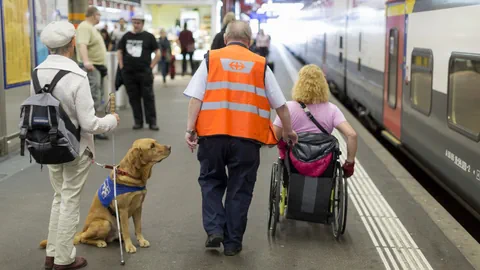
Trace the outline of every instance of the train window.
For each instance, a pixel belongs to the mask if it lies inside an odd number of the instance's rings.
[[[423,49],[415,48],[412,53],[411,66],[411,89],[410,97],[413,107],[426,115],[430,114],[432,98],[433,66],[433,55],[431,50],[427,49]]]
[[[339,54],[339,62],[342,63],[343,61],[343,54],[341,51]]]
[[[389,63],[388,70],[388,103],[391,108],[395,108],[396,106],[397,87],[398,59],[398,48],[399,50],[398,41],[398,30],[395,28],[391,28],[389,34],[389,55],[388,59]]]
[[[361,71],[361,58],[358,58],[358,62],[357,67],[358,71]]]
[[[448,97],[448,122],[450,127],[470,138],[476,141],[480,140],[480,107],[477,105],[480,104],[480,55],[470,54],[453,53],[450,59],[449,70]]]
[[[342,49],[343,47],[343,36],[340,36],[340,43],[339,48]]]

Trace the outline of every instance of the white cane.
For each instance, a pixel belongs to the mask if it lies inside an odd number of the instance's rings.
[[[122,240],[120,223],[119,219],[119,215],[117,198],[116,185],[117,169],[117,165],[115,165],[115,131],[112,132],[113,152],[113,174],[114,172],[113,183],[114,197],[115,209],[116,217],[118,232],[120,247],[121,265],[125,264],[123,253]],[[115,103],[115,93],[110,93],[110,113],[115,113],[116,104]]]

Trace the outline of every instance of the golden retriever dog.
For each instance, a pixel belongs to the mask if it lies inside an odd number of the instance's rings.
[[[151,139],[137,139],[119,164],[119,171],[116,178],[117,184],[117,198],[122,238],[126,252],[131,253],[135,253],[136,249],[130,237],[129,226],[129,218],[132,217],[134,222],[135,234],[140,247],[149,247],[150,243],[143,237],[141,225],[142,207],[147,192],[145,188],[147,181],[151,176],[153,166],[169,156],[171,152],[171,146],[162,145]],[[94,245],[98,247],[106,247],[108,243],[118,239],[118,231],[115,213],[115,203],[112,199],[107,208],[99,196],[104,197],[105,194],[111,194],[109,198],[113,199],[113,169],[110,173],[110,178],[105,181],[95,195],[85,222],[82,232],[76,234],[74,241],[75,245],[79,243]],[[119,193],[120,186],[131,188],[135,191],[122,194]],[[47,244],[47,240],[43,240],[40,244],[40,248],[45,248]],[[107,181],[111,181],[111,185],[106,185]]]

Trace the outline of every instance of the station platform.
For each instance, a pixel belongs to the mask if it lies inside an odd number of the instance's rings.
[[[171,156],[154,167],[152,176],[147,185],[148,193],[144,204],[142,222],[143,233],[152,246],[146,249],[139,248],[134,236],[133,222],[130,222],[133,243],[137,246],[137,254],[125,254],[126,265],[121,266],[118,242],[111,243],[105,248],[77,245],[77,255],[86,257],[89,264],[85,269],[256,269],[260,270],[279,269],[455,269],[480,269],[480,246],[412,177],[345,108],[334,100],[358,134],[359,143],[355,176],[349,179],[349,203],[346,233],[339,241],[334,239],[330,227],[297,221],[283,221],[275,238],[269,237],[267,232],[269,187],[271,166],[278,156],[276,148],[262,148],[260,166],[241,254],[233,257],[225,257],[222,251],[207,251],[204,247],[206,235],[202,227],[200,186],[197,181],[199,169],[196,153],[191,153],[184,141],[188,99],[182,95],[191,76],[178,76],[164,85],[160,77],[156,77],[155,88],[159,131],[132,130],[133,118],[130,110],[120,111],[121,123],[115,133],[116,161],[121,159],[136,138],[149,137],[172,146]],[[48,177],[48,171],[45,166],[42,172],[39,165],[30,164],[28,156],[13,155],[8,159],[0,163],[0,269],[42,269],[46,250],[38,249],[39,242],[47,237],[48,223],[53,193]],[[300,65],[281,45],[272,49],[276,77],[288,100]],[[93,197],[109,171],[93,165],[81,201],[81,215],[78,230],[82,228]],[[112,141],[96,141],[97,162],[110,164],[112,160]],[[337,132],[339,139],[345,148],[345,142]]]

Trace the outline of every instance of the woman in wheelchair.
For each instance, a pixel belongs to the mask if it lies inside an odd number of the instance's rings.
[[[348,198],[348,184],[345,178],[353,175],[357,143],[356,133],[347,121],[338,107],[328,101],[329,95],[329,88],[323,73],[317,65],[306,65],[299,72],[298,79],[292,90],[292,101],[286,102],[290,113],[292,128],[298,135],[298,142],[293,145],[288,145],[281,139],[277,146],[280,152],[280,158],[273,164],[270,187],[268,228],[271,235],[275,237],[277,225],[280,221],[280,215],[287,219],[326,224],[331,224],[334,237],[338,239],[345,231],[346,225]],[[347,156],[344,165],[340,165],[340,147],[337,138],[331,135],[335,127],[347,138]],[[277,139],[282,137],[282,122],[277,117],[272,125]]]
[[[338,129],[347,139],[347,157],[343,167],[344,177],[349,177],[353,175],[354,171],[355,157],[357,149],[357,137],[356,133],[337,106],[329,102],[329,88],[325,77],[321,69],[315,65],[311,64],[303,67],[299,72],[298,79],[293,88],[292,93],[292,101],[288,101],[287,105],[291,115],[292,128],[299,136],[299,144],[303,133],[303,140],[308,145],[309,138],[315,138],[308,135],[322,133],[331,134],[334,128]],[[292,164],[301,174],[314,177],[321,175],[328,167],[332,158],[332,152],[313,162],[302,163],[297,160],[291,160]],[[273,124],[275,133],[278,139],[282,137],[282,125],[278,115]],[[280,158],[284,160],[288,145],[281,139],[278,145],[280,153]],[[318,151],[310,149],[298,150],[305,155],[311,154]],[[317,157],[305,157],[308,159],[314,159]]]

